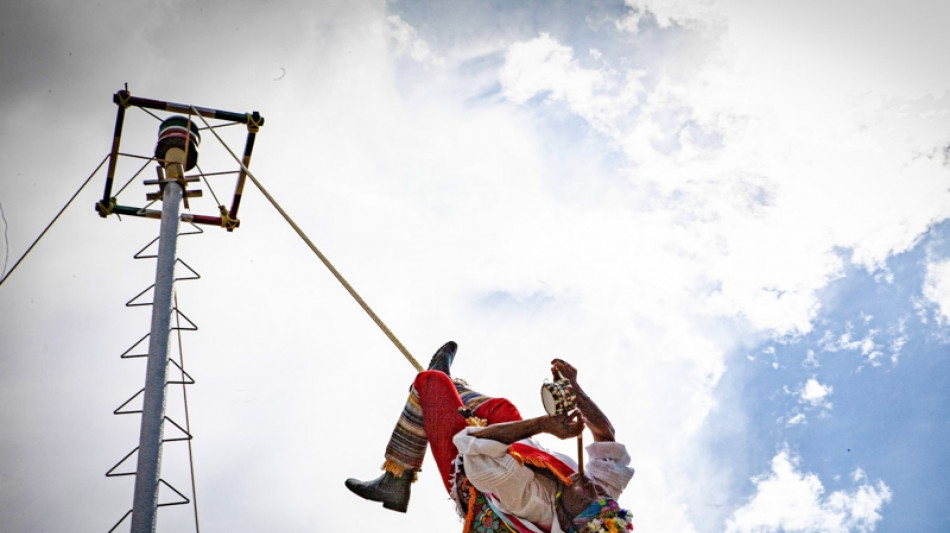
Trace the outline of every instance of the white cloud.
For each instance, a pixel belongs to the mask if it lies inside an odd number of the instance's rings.
[[[903,348],[909,339],[906,324],[906,318],[902,318],[897,323],[897,324],[888,328],[888,332],[891,336],[891,339],[889,343],[891,363],[895,365],[897,364]]]
[[[702,18],[708,19],[715,16],[713,8],[717,2],[713,0],[626,0],[626,4],[631,8],[630,12],[617,23],[618,28],[634,32],[638,30],[638,24],[647,13],[651,13],[660,27],[668,27],[675,24],[688,24]]]
[[[729,40],[746,61],[754,61],[758,67],[781,72],[779,83],[793,82],[803,70],[815,74],[798,82],[810,83],[815,79],[822,79],[829,85],[854,88],[861,92],[871,89],[888,94],[902,94],[915,98],[929,94],[941,94],[950,84],[950,74],[946,70],[929,68],[929,63],[943,47],[943,29],[939,21],[950,16],[950,6],[922,0],[909,0],[899,12],[893,11],[893,4],[884,0],[872,0],[861,4],[859,17],[855,16],[854,5],[844,2],[832,5],[818,0],[807,0],[793,4],[751,4],[738,0],[625,0],[631,10],[617,26],[633,32],[647,11],[651,13],[660,27],[679,25],[693,27],[699,24],[728,24],[730,32]],[[839,65],[850,66],[841,72]]]
[[[806,403],[813,407],[819,407],[830,408],[831,404],[826,399],[833,391],[833,387],[829,385],[823,385],[814,377],[808,379],[799,392],[800,403]]]
[[[936,307],[937,320],[939,324],[945,325],[950,323],[950,260],[945,260],[941,261],[935,261],[928,263],[923,286],[923,294],[924,298]]]
[[[826,352],[853,351],[860,352],[873,367],[880,367],[883,363],[882,359],[884,355],[882,345],[876,342],[875,338],[880,332],[876,329],[870,328],[863,338],[857,339],[853,338],[853,324],[849,322],[846,326],[846,331],[837,336],[830,331],[826,331],[818,343],[822,350]],[[890,343],[891,351],[891,362],[896,362],[900,349],[903,345],[902,334],[902,327],[899,322],[895,331],[893,327],[888,329],[888,333],[892,333],[897,336]]]
[[[825,331],[818,344],[822,351],[830,353],[849,351],[857,352],[864,356],[864,361],[874,367],[881,367],[887,358],[893,366],[897,364],[904,346],[909,341],[905,317],[897,320],[885,328],[869,328],[861,338],[856,338],[854,334],[854,324],[850,322],[846,324],[844,333],[836,333],[829,330]],[[926,306],[919,301],[913,304],[924,321],[926,316]],[[865,325],[869,326],[874,317],[863,315]],[[805,363],[814,358],[811,353]]]
[[[818,418],[827,417],[834,404],[828,400],[835,389],[830,385],[820,383],[816,377],[810,377],[806,382],[793,389],[787,386],[783,387],[785,394],[797,397],[798,405],[793,408],[786,414],[778,418],[776,422],[787,427],[793,427],[807,423],[807,413],[818,409]]]
[[[942,100],[909,101],[889,95],[854,93],[854,86],[827,84],[798,62],[765,61],[761,55],[739,56],[731,46],[715,52],[717,43],[738,41],[745,52],[757,46],[746,42],[749,21],[740,17],[725,25],[700,25],[676,38],[681,54],[656,59],[662,66],[645,78],[642,68],[616,68],[617,58],[606,57],[593,66],[581,67],[572,49],[548,35],[511,45],[499,77],[507,97],[520,105],[541,94],[547,103],[561,103],[621,149],[631,164],[631,181],[654,193],[649,200],[658,211],[673,213],[688,237],[677,242],[684,254],[698,259],[698,270],[716,290],[698,295],[707,313],[742,318],[755,329],[783,334],[809,331],[820,304],[817,291],[842,273],[841,249],[852,249],[852,260],[870,269],[880,268],[890,254],[908,249],[932,222],[950,215],[950,198],[944,189],[945,169],[938,148],[947,144],[946,117],[935,110],[946,106]],[[671,25],[684,9],[677,2],[665,4]],[[867,352],[872,361],[883,354]]]
[[[836,533],[873,531],[881,518],[880,509],[893,498],[890,488],[882,481],[873,484],[866,481],[863,471],[857,470],[852,476],[855,483],[861,483],[851,490],[840,490],[827,494],[821,481],[816,474],[798,471],[800,459],[786,448],[773,457],[770,472],[752,479],[756,492],[745,505],[735,511],[726,526],[727,533],[762,533],[771,532]]]
[[[513,102],[522,104],[538,95],[545,95],[547,101],[562,101],[574,112],[585,119],[595,128],[609,136],[617,135],[617,121],[632,110],[637,103],[638,94],[642,87],[637,79],[643,74],[638,71],[619,71],[611,69],[590,69],[581,67],[575,57],[572,49],[559,43],[547,33],[542,33],[531,41],[513,43],[507,51],[505,63],[499,72],[499,77],[505,96]],[[596,60],[600,58],[600,52],[591,51],[590,56]]]
[[[419,36],[417,30],[405,21],[398,15],[391,15],[386,18],[386,28],[390,41],[393,45],[393,52],[396,57],[408,57],[419,63],[426,64],[440,65],[444,64],[444,59],[435,55],[426,41]]]
[[[806,422],[806,415],[803,413],[797,413],[790,417],[785,423],[787,427],[797,426]]]

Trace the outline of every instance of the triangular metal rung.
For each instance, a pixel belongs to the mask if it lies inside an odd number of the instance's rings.
[[[113,414],[117,415],[132,414],[138,414],[142,413],[142,409],[126,409],[130,404],[144,392],[144,388],[142,388],[129,398],[113,411]],[[174,359],[168,359],[180,372],[183,377],[179,380],[170,380],[165,383],[167,384],[172,384],[191,385],[195,384],[195,380],[185,371],[181,367]]]
[[[173,358],[168,360],[177,367],[180,372],[182,377],[180,381],[178,380],[170,380],[166,382],[169,384],[193,385],[195,381]]]
[[[127,307],[141,307],[153,305],[153,301],[143,302],[137,300],[144,299],[143,296],[154,290],[155,284],[153,283],[145,289],[140,292],[131,299],[124,305]],[[179,263],[185,267],[190,274],[185,277],[175,277],[172,281],[182,281],[200,279],[200,275],[193,269],[183,261],[180,259],[176,259],[176,263]]]
[[[157,250],[150,255],[143,255],[146,250],[156,243],[159,239],[159,237],[155,237],[155,238],[133,256],[134,259],[138,259],[157,258]]]
[[[191,280],[200,279],[200,274],[199,274],[180,258],[176,258],[176,262],[179,263],[187,269],[191,274],[190,276],[182,277],[175,277],[174,280],[175,281]]]
[[[178,437],[166,438],[163,437],[162,442],[170,442],[187,441],[193,439],[192,435],[173,420],[165,415],[164,420],[169,422],[179,430],[183,436]],[[165,433],[163,429],[163,434]]]
[[[195,230],[180,231],[178,236],[185,236],[199,234],[204,233],[203,229],[198,226],[192,222],[187,223]]]
[[[111,468],[106,472],[105,476],[108,477],[131,476],[136,474],[136,471],[115,473],[114,471],[121,465],[129,459],[132,455],[137,453],[140,447],[136,447],[126,455]]]
[[[176,324],[179,324],[170,328],[172,330],[197,331],[198,327],[183,313],[176,307],[174,307],[173,310],[179,318],[183,318],[188,325],[184,326],[180,325],[180,321],[176,319]]]
[[[190,500],[182,493],[176,489],[163,479],[159,479],[160,483],[166,486],[181,498],[181,500],[174,502],[158,503],[157,505],[158,507],[167,506],[182,505],[189,504]],[[161,494],[161,491],[158,492]]]
[[[152,284],[131,299],[124,305],[127,307],[131,307],[150,306],[154,303],[152,301],[146,302],[148,303],[136,302],[137,300],[150,291],[154,290],[155,284]]]
[[[191,501],[183,494],[163,479],[160,478],[158,483],[163,484],[180,497],[179,501],[160,503],[157,504],[158,507],[167,506],[182,505],[191,503]],[[112,532],[133,512],[130,510],[108,531]],[[119,475],[134,475],[134,473],[130,474],[116,474]]]
[[[142,337],[122,354],[121,354],[120,358],[136,358],[147,357],[148,353],[147,348],[145,353],[130,354],[133,350],[141,345],[150,335],[150,333],[147,333]]]
[[[144,259],[157,258],[157,250],[150,251],[150,253],[146,255],[146,251],[153,247],[159,240],[161,236],[157,236],[151,240],[148,244],[138,251],[133,257],[135,259]],[[200,234],[205,232],[200,227],[189,221],[189,224],[195,231],[190,230],[179,233],[179,236],[186,236]]]
[[[141,409],[135,410],[122,410],[129,404],[144,392],[145,388],[139,389],[139,391],[129,398],[115,410],[114,410],[113,414],[117,415],[142,413],[143,411]]]
[[[132,514],[132,510],[130,508],[119,520],[107,533],[113,533],[122,523],[128,517]]]

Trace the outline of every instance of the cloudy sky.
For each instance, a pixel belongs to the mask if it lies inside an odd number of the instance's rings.
[[[622,499],[640,532],[880,532],[948,530],[950,410],[950,70],[945,61],[950,4],[926,0],[902,2],[583,1],[395,1],[69,2],[10,0],[0,5],[2,270],[7,271],[108,153],[115,119],[112,95],[126,84],[138,96],[266,116],[250,168],[422,363],[447,339],[461,344],[453,372],[486,393],[510,397],[527,417],[541,414],[538,390],[553,356],[567,358],[611,418],[638,472]],[[414,370],[250,183],[235,233],[213,228],[180,239],[179,255],[202,279],[177,283],[179,308],[200,330],[183,333],[181,354],[196,384],[188,388],[199,518],[204,531],[336,531],[371,527],[394,531],[457,531],[461,527],[429,458],[405,516],[360,500],[343,488],[346,477],[374,478]],[[154,260],[132,258],[159,233],[156,220],[97,217],[93,209],[106,179],[101,171],[0,289],[0,520],[4,531],[106,531],[131,507],[133,479],[103,475],[137,445],[138,416],[111,413],[144,385],[144,360],[119,357],[149,331],[149,308],[123,305],[153,282]],[[150,155],[158,121],[134,107],[128,111],[122,152]],[[162,477],[191,497],[186,444],[166,444]],[[215,195],[229,204],[234,178],[214,176],[189,211],[216,215]],[[206,131],[199,162],[205,172],[234,170],[220,144]],[[193,531],[192,507],[162,508],[158,531]],[[147,169],[118,197],[123,205],[145,206]],[[184,424],[182,386],[169,385],[168,415]],[[116,182],[131,180],[142,162],[123,157]],[[240,153],[244,130],[231,127],[221,134]],[[546,438],[545,445],[570,453],[573,445]]]

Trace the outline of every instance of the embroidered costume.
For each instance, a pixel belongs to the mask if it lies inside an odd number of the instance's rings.
[[[579,531],[574,524],[559,524],[556,508],[559,489],[577,469],[572,458],[546,451],[533,440],[527,439],[509,445],[472,435],[471,420],[486,425],[523,420],[518,409],[506,399],[488,397],[473,390],[461,380],[452,380],[445,371],[430,370],[417,374],[407,401],[386,449],[383,478],[371,484],[349,480],[346,485],[361,496],[381,501],[389,508],[404,511],[408,501],[408,483],[404,502],[395,506],[387,505],[385,498],[370,490],[389,490],[385,485],[379,489],[381,483],[390,483],[389,479],[409,479],[421,468],[427,446],[429,446],[445,486],[465,521],[463,532],[564,533]],[[611,498],[617,498],[634,474],[624,445],[613,442],[595,442],[586,447],[589,459],[584,474],[605,488]]]

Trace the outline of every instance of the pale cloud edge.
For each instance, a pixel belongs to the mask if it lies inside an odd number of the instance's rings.
[[[513,43],[507,50],[505,64],[498,74],[505,97],[521,106],[540,96],[542,105],[563,104],[623,150],[635,168],[631,178],[648,182],[659,190],[705,198],[710,177],[717,187],[751,187],[750,204],[698,204],[705,209],[725,215],[732,223],[715,232],[716,239],[726,241],[726,246],[717,250],[690,248],[688,253],[716,258],[723,264],[714,283],[722,289],[709,295],[708,312],[746,319],[755,329],[779,335],[808,333],[820,306],[816,293],[841,274],[842,263],[836,255],[839,247],[852,249],[851,259],[871,270],[881,268],[889,255],[909,249],[929,224],[947,215],[947,204],[935,205],[926,218],[919,218],[911,232],[892,235],[867,249],[866,239],[840,234],[838,241],[824,238],[832,226],[841,230],[840,220],[797,217],[809,200],[802,190],[781,191],[768,177],[752,181],[745,177],[789,172],[765,161],[778,153],[754,127],[745,132],[735,118],[725,123],[715,117],[753,117],[758,110],[728,98],[714,104],[705,97],[711,85],[728,82],[706,78],[697,86],[678,85],[681,80],[665,80],[651,89],[640,84],[641,70],[619,72],[581,67],[572,50],[544,32],[534,39]],[[768,525],[778,527],[790,520],[789,530],[870,531],[880,519],[879,510],[891,497],[886,484],[860,486],[852,495],[837,491],[822,502],[817,496],[823,492],[815,475],[798,476],[790,471],[787,451],[773,459],[773,481],[778,484],[797,479],[817,492],[807,499],[806,524],[798,525],[780,509],[761,505],[772,485],[761,478],[756,484],[757,495],[730,520],[730,530],[745,531]],[[690,105],[698,101],[694,123],[696,130],[681,128],[673,143],[656,144],[669,133],[657,118],[664,107]],[[873,366],[879,366],[882,354],[871,330],[864,339],[854,340],[846,333],[823,344],[826,351],[859,350]],[[828,411],[832,407],[827,398],[834,389],[811,378],[797,392],[803,405]],[[776,260],[751,275],[742,265],[763,260],[760,250],[742,250],[742,256],[730,252],[730,248],[740,249],[747,241],[759,248],[766,242],[783,242],[783,249],[770,248],[766,257]],[[883,196],[858,203],[872,208],[847,222],[857,229],[880,223],[877,204],[890,199]],[[734,151],[760,154],[759,168],[739,162],[727,148],[707,140],[719,138],[741,145]],[[929,176],[923,190],[926,195],[941,183],[942,161],[935,157],[923,172]],[[789,128],[777,142],[815,146]],[[827,171],[843,172],[848,163],[829,152]],[[904,336],[893,339],[891,361],[896,362]],[[804,412],[789,415],[788,427],[806,422]],[[840,140],[857,130],[842,121]],[[937,148],[947,138],[938,136],[923,142]],[[796,170],[804,176],[823,169],[804,167]],[[671,26],[675,16],[661,18],[660,26]],[[832,190],[844,199],[854,191]],[[761,524],[749,526],[751,515],[756,515]],[[630,27],[630,19],[616,22],[618,27]],[[636,112],[635,123],[623,120]],[[909,149],[905,162],[917,156]],[[786,226],[787,220],[796,220],[797,227]],[[871,136],[885,135],[884,130],[876,130]],[[710,106],[724,106],[711,114]],[[772,272],[771,278],[757,275]],[[827,95],[835,100],[844,95]],[[591,58],[602,60],[599,52]]]
[[[926,271],[926,277],[924,281],[923,292],[924,298],[934,306],[937,323],[944,326],[950,324],[950,259],[928,263]]]
[[[756,488],[755,494],[728,520],[725,531],[729,533],[749,533],[770,531],[844,533],[873,531],[882,517],[880,509],[894,497],[891,490],[883,481],[869,482],[860,468],[851,475],[856,485],[852,490],[838,490],[827,494],[825,488],[817,475],[799,470],[800,458],[785,445],[772,459],[770,472],[756,477],[752,480]]]

